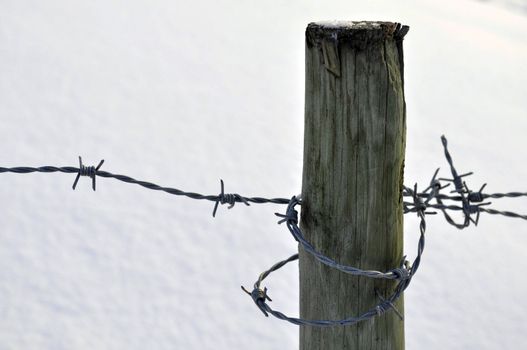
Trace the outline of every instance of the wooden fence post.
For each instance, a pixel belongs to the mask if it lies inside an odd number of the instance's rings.
[[[306,237],[316,249],[340,263],[366,269],[386,271],[399,266],[403,256],[403,226],[402,193],[405,145],[406,117],[403,84],[403,67],[402,40],[409,27],[387,22],[320,22],[309,24],[306,31],[306,73],[304,150],[301,227]],[[300,247],[300,316],[309,319],[341,319],[351,316],[358,316],[379,303],[375,288],[384,296],[389,296],[398,282],[391,280],[376,280],[349,275],[330,268],[317,261]],[[300,327],[300,350],[365,349],[404,350],[404,322],[391,310],[385,314],[352,326],[324,328],[305,326]],[[396,304],[397,310],[404,313],[402,297]]]

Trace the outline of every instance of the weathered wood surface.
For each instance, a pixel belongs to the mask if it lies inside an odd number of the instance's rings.
[[[367,269],[386,271],[399,265],[403,255],[403,232],[402,191],[405,145],[406,121],[403,82],[402,40],[409,27],[386,22],[309,23],[306,32],[306,76],[304,153],[301,226],[307,239],[321,252],[341,263]],[[376,280],[351,276],[325,266],[299,248],[300,258],[300,316],[309,319],[340,319],[361,314],[380,302],[375,293],[376,287],[383,296],[389,295],[396,285],[396,281]],[[381,316],[352,326],[325,328],[302,326],[300,330],[300,350],[361,349],[404,349],[404,323],[392,310]],[[399,311],[404,313],[403,298],[395,304]]]

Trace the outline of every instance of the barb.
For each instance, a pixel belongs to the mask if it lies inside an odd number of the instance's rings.
[[[96,189],[96,177],[97,173],[104,162],[104,160],[101,160],[97,166],[98,167],[91,166],[87,167],[83,165],[81,156],[79,156],[79,170],[73,184],[72,189],[75,190],[80,177],[83,176],[87,176],[91,178],[92,180],[92,188],[94,192]]]
[[[452,179],[448,179],[440,178],[439,180],[454,182],[455,189],[450,193],[457,193],[460,195],[460,199],[462,203],[462,209],[464,216],[464,223],[456,223],[447,213],[445,209],[441,209],[448,223],[460,229],[470,226],[470,222],[477,226],[480,214],[480,207],[491,203],[471,204],[474,202],[481,202],[483,199],[481,191],[483,190],[486,185],[485,183],[478,192],[471,192],[462,178],[474,174],[471,172],[459,175],[455,167],[454,167],[452,158],[448,150],[446,137],[442,134],[441,139],[444,148],[444,152],[452,174]],[[442,203],[441,199],[436,198],[437,203],[441,205]],[[471,215],[476,214],[475,220]]]
[[[392,303],[388,300],[387,300],[382,296],[377,288],[376,287],[375,292],[376,296],[381,300],[381,303],[377,306],[378,308],[378,314],[379,316],[386,311],[384,307],[381,308],[381,305],[384,306],[383,303],[385,303],[389,305],[397,315],[400,319],[402,321],[404,321],[404,317],[398,310],[393,303]]]
[[[224,204],[229,204],[229,205],[228,209],[232,209],[234,206],[236,202],[241,202],[248,206],[250,205],[247,199],[237,194],[225,194],[224,191],[224,184],[223,180],[220,179],[221,191],[216,201],[215,200],[215,205],[213,211],[212,216],[215,217],[219,204],[223,205]]]

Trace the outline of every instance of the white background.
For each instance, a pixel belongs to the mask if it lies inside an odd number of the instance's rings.
[[[489,192],[527,190],[526,141],[527,16],[525,2],[427,1],[111,1],[0,1],[0,166],[76,166],[79,154],[89,166],[105,158],[103,169],[186,190],[217,195],[220,177],[226,181],[226,190],[250,196],[285,197],[300,193],[303,149],[304,30],[308,22],[319,20],[389,20],[411,25],[405,40],[406,90],[408,130],[405,184],[426,183],[438,165],[448,177],[439,137],[446,133],[458,170],[476,172],[468,181],[475,190],[485,181]],[[171,196],[113,180],[98,178],[98,192],[91,191],[89,178],[82,178],[76,192],[70,190],[75,174],[0,175],[0,349],[295,349],[298,345],[298,327],[263,316],[238,286],[251,286],[260,272],[296,251],[296,245],[285,228],[277,225],[273,213],[285,208],[273,205],[238,205],[228,212],[224,205],[212,220],[213,203]],[[405,294],[407,349],[517,349],[527,342],[526,260],[527,222],[484,214],[478,227],[459,231],[447,225],[441,216],[428,219],[427,245],[420,271]],[[298,314],[298,268],[294,264],[273,275],[267,283],[274,307],[292,315]],[[416,217],[405,217],[405,252],[413,259],[418,235]],[[493,207],[527,213],[527,200],[495,200]]]

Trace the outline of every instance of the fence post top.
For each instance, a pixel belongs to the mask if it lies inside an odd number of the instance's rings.
[[[322,40],[348,40],[358,41],[365,40],[372,41],[383,40],[390,37],[397,39],[402,39],[409,32],[409,26],[396,22],[374,21],[320,21],[309,23],[306,29],[306,36],[310,39],[310,43]]]

